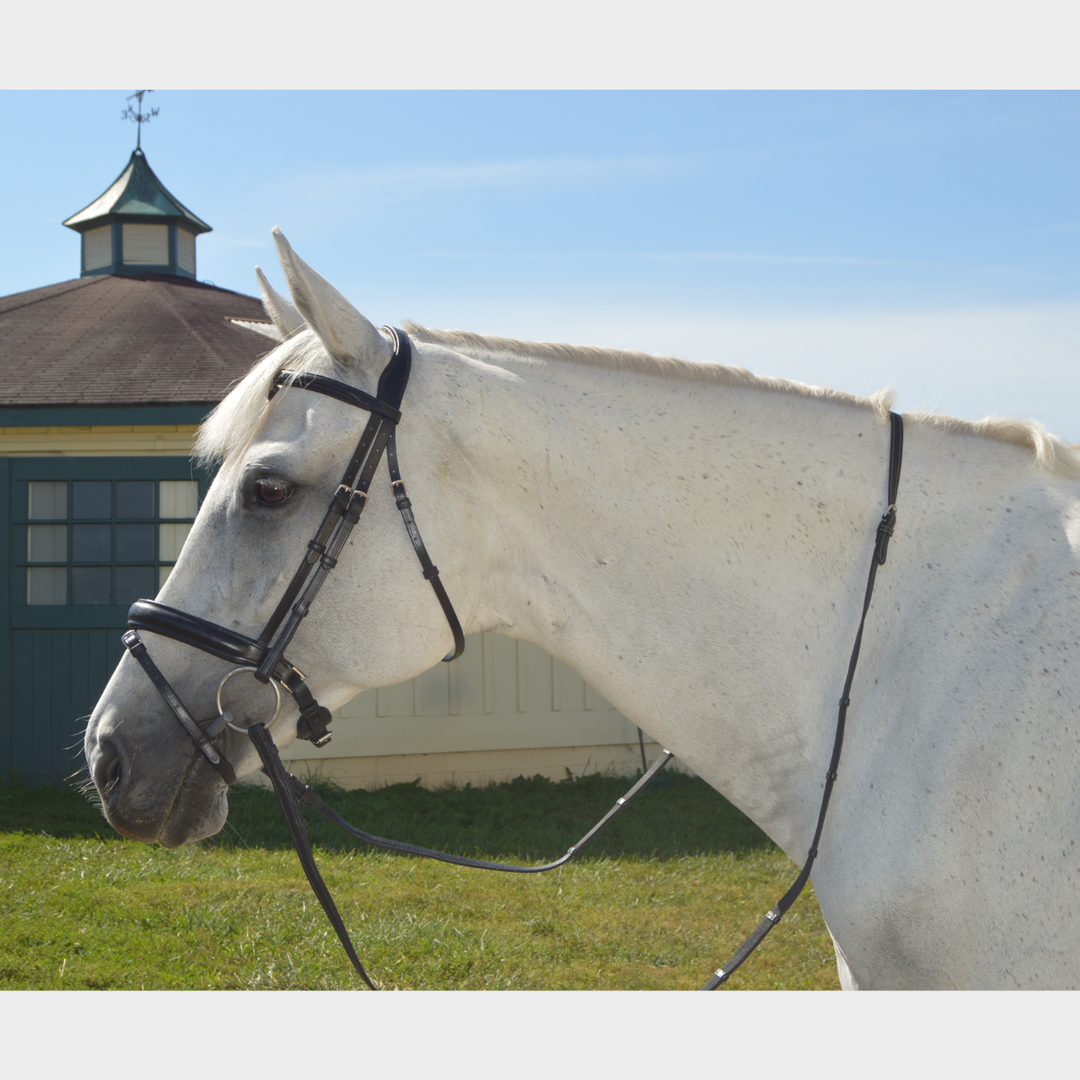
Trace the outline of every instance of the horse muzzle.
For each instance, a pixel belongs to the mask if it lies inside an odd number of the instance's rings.
[[[205,758],[186,749],[181,732],[161,731],[159,719],[116,720],[110,710],[102,718],[93,718],[87,732],[86,753],[90,776],[99,795],[106,819],[122,836],[148,843],[159,842],[169,848],[212,835],[221,829],[227,815],[227,785]]]

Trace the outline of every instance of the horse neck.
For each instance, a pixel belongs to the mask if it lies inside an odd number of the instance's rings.
[[[850,649],[876,524],[884,507],[889,428],[871,408],[818,400],[800,394],[623,373],[563,363],[516,366],[519,383],[499,383],[499,402],[485,409],[483,460],[471,498],[483,527],[482,592],[475,629],[491,629],[534,642],[572,666],[628,717],[670,748],[787,846],[812,811],[835,716],[836,685]]]

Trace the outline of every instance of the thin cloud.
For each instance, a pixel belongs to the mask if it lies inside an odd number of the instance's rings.
[[[293,175],[283,185],[294,197],[302,192],[303,199],[346,203],[369,202],[373,200],[397,202],[432,193],[576,184],[585,181],[596,182],[611,177],[654,177],[708,165],[716,158],[716,154],[694,153],[682,155],[657,155],[643,154],[606,157],[569,156],[523,158],[511,160],[464,163],[436,163],[408,166],[331,169]]]
[[[897,268],[980,271],[1056,278],[1061,275],[1038,274],[1025,267],[1005,264],[948,262],[943,261],[879,258],[861,256],[717,251],[632,251],[598,250],[536,252],[509,251],[493,252],[436,249],[414,251],[415,258],[444,259],[450,261],[510,261],[543,262],[604,260],[651,262],[683,262],[776,265],[815,265],[849,267]]]

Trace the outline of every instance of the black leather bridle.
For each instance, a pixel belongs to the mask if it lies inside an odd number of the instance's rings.
[[[236,781],[235,771],[217,744],[228,727],[247,733],[248,729],[233,725],[231,715],[220,709],[221,687],[238,670],[250,670],[257,681],[273,684],[280,700],[279,685],[289,692],[299,709],[297,736],[321,748],[330,741],[331,712],[316,700],[302,671],[285,657],[285,651],[338,558],[367,501],[371,482],[385,450],[393,493],[426,579],[431,583],[453,634],[454,648],[443,660],[453,661],[465,650],[462,627],[419,532],[398,464],[395,436],[402,400],[411,372],[411,344],[405,331],[387,327],[394,355],[380,377],[375,398],[338,380],[315,374],[295,374],[283,369],[275,377],[268,396],[271,400],[281,386],[293,386],[335,398],[371,414],[319,528],[294,575],[257,640],[210,621],[151,600],[138,600],[129,608],[129,630],[122,639],[200,751],[229,785]],[[236,665],[218,687],[219,716],[197,722],[149,655],[138,631],[160,634]]]

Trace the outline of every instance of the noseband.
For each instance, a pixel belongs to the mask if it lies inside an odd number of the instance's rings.
[[[380,377],[375,397],[327,376],[279,371],[267,397],[272,400],[281,386],[294,386],[329,396],[371,414],[323,520],[297,570],[257,640],[207,620],[151,600],[137,600],[129,610],[129,630],[123,637],[124,644],[140,665],[199,750],[229,785],[236,781],[236,773],[217,744],[228,726],[244,732],[221,707],[221,694],[225,682],[240,671],[250,671],[257,681],[273,685],[280,707],[282,686],[300,709],[296,735],[320,748],[330,742],[331,711],[319,704],[307,684],[305,674],[283,655],[341,552],[368,501],[369,487],[385,450],[394,498],[422,567],[423,576],[431,583],[453,634],[454,650],[443,659],[449,663],[465,650],[462,627],[417,528],[398,463],[395,436],[402,400],[411,371],[411,344],[405,331],[385,327],[395,353]],[[148,653],[138,631],[160,634],[235,665],[218,686],[218,715],[202,722],[195,720]]]

